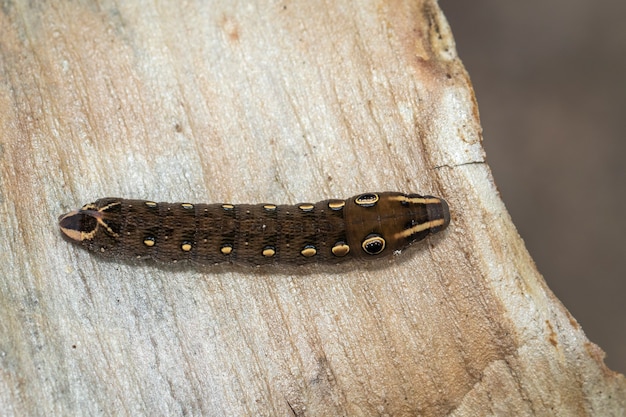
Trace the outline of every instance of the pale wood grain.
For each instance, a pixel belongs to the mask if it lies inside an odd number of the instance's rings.
[[[8,415],[394,415],[622,415],[626,401],[625,378],[604,367],[602,350],[587,340],[581,328],[549,290],[527,252],[500,199],[484,157],[478,112],[470,81],[456,54],[451,32],[435,1],[175,2],[6,2],[0,14],[0,209],[3,221],[0,230],[0,408]],[[55,217],[98,197],[117,196],[165,201],[297,203],[374,191],[393,190],[439,194],[450,202],[453,222],[447,231],[389,263],[348,268],[285,270],[167,268],[102,261],[60,239]]]

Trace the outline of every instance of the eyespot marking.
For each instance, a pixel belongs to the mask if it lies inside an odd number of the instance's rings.
[[[363,240],[362,245],[362,249],[367,253],[371,255],[376,255],[381,253],[385,248],[386,244],[385,239],[381,236],[377,234],[370,234]]]
[[[355,200],[354,200],[356,204],[362,207],[371,207],[375,205],[379,200],[379,195],[374,193],[370,193],[366,194],[362,194],[355,198]]]

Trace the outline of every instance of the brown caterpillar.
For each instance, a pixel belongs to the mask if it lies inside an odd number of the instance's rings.
[[[312,204],[283,205],[265,204],[252,205],[169,203],[111,198],[103,198],[59,217],[59,226],[65,236],[90,250],[112,258],[150,258],[163,262],[191,261],[203,264],[213,264],[227,262],[255,265],[279,263],[283,264],[334,263],[350,259],[375,259],[397,253],[417,241],[445,229],[451,220],[446,200],[435,197],[391,192],[362,194],[345,200],[331,199]]]

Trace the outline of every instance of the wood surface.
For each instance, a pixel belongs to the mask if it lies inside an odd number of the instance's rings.
[[[114,415],[327,416],[624,415],[626,388],[624,377],[605,368],[602,350],[587,339],[582,329],[544,283],[501,202],[482,149],[478,109],[468,76],[457,56],[452,35],[436,1],[209,1],[103,2],[4,2],[0,11],[0,325],[0,407],[5,415]],[[296,269],[182,268],[102,261],[60,238],[57,216],[103,196],[169,201],[292,204],[385,189],[442,196],[449,201],[453,220],[446,231],[393,259],[373,266],[355,263],[348,268],[305,267]]]

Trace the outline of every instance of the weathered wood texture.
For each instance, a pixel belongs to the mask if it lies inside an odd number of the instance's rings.
[[[424,415],[622,415],[626,400],[625,379],[604,367],[602,350],[587,340],[582,329],[550,291],[533,264],[502,203],[484,158],[478,112],[469,79],[456,54],[451,32],[435,1],[209,1],[103,2],[4,2],[0,14],[0,211],[0,407],[5,415],[303,415],[317,416]],[[392,262],[341,269],[258,270],[226,267],[167,269],[148,264],[135,265],[106,262],[63,241],[56,227],[57,216],[97,197],[118,196],[166,201],[292,203],[344,197],[371,190],[395,190],[437,194],[449,200],[453,220],[447,231]]]

